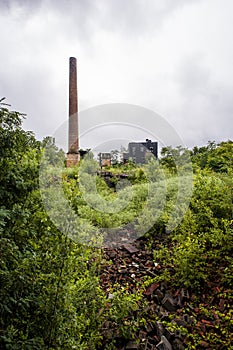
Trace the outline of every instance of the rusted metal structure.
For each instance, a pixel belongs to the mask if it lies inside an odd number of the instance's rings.
[[[68,142],[67,165],[69,167],[77,164],[80,158],[79,151],[79,147],[78,124],[78,100],[77,77],[77,62],[75,57],[70,57],[69,62],[69,119]]]

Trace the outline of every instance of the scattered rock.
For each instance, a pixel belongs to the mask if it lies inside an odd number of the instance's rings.
[[[208,348],[209,347],[209,343],[203,340],[201,340],[200,343],[201,346],[205,348]]]
[[[122,337],[117,344],[119,350],[182,350],[186,349],[187,338],[178,329],[174,332],[170,331],[166,326],[161,323],[164,321],[171,322],[170,314],[174,314],[172,322],[176,328],[180,326],[185,327],[191,332],[195,326],[195,332],[203,336],[205,332],[211,332],[217,325],[221,324],[217,313],[212,312],[213,316],[209,318],[204,315],[198,305],[194,306],[195,294],[190,296],[188,290],[184,288],[175,291],[168,288],[167,283],[153,282],[143,291],[143,298],[147,301],[147,305],[143,306],[140,311],[145,317],[146,321],[140,325],[138,330],[135,335],[135,340],[126,341]],[[163,266],[154,263],[153,258],[153,253],[145,248],[142,240],[133,244],[125,243],[121,246],[104,249],[104,257],[100,275],[100,281],[108,299],[112,299],[115,296],[111,293],[113,285],[118,284],[127,288],[130,293],[134,293],[139,287],[145,276],[158,277],[163,271]],[[226,298],[218,298],[215,290],[214,297],[207,293],[202,295],[203,306],[208,308],[208,305],[215,302],[216,306],[220,312],[226,311],[228,303]],[[102,334],[107,344],[111,338],[115,337],[116,331],[113,324],[109,324],[109,328],[103,328]],[[203,340],[199,343],[200,349],[210,349],[210,345],[207,341]],[[138,318],[138,310],[133,313],[134,318]],[[220,295],[220,293],[215,285],[215,288]],[[156,317],[160,321],[155,322]],[[111,264],[107,263],[110,259]]]
[[[130,254],[134,254],[138,252],[138,249],[134,246],[128,243],[129,244],[123,244],[123,248],[125,248]]]
[[[166,294],[163,300],[162,301],[162,305],[169,311],[173,312],[177,310],[177,303],[175,299],[171,296],[167,294]]]
[[[159,286],[159,284],[157,283],[152,283],[146,290],[144,293],[146,295],[151,295]]]
[[[219,308],[222,313],[225,309],[225,300],[224,299],[220,299],[219,304]]]

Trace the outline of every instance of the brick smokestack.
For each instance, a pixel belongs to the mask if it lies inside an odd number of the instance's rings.
[[[69,126],[68,147],[68,153],[72,153],[73,154],[78,153],[79,148],[78,129],[78,102],[77,81],[77,77],[76,58],[72,57],[70,57],[69,62]]]

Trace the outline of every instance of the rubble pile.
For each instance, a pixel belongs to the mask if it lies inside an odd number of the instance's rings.
[[[162,283],[152,283],[143,292],[144,297],[148,302],[148,307],[145,311],[148,316],[148,321],[147,325],[138,330],[137,340],[127,342],[122,348],[127,350],[134,349],[152,350],[153,349],[167,350],[178,349],[182,350],[184,347],[182,343],[183,339],[183,335],[179,332],[172,333],[163,326],[161,322],[153,322],[157,315],[161,321],[169,319],[169,313],[173,313],[182,308],[184,304],[188,301],[189,297],[188,291],[182,289],[178,294],[174,295],[167,288],[166,284]],[[123,244],[120,248],[104,249],[104,258],[105,262],[101,271],[101,285],[110,299],[114,296],[110,292],[113,285],[118,284],[123,286],[127,286],[128,290],[133,293],[142,283],[145,276],[149,276],[153,278],[159,275],[160,271],[163,267],[153,261],[153,253],[149,250],[140,249],[143,242],[139,241],[134,244]],[[187,315],[186,318],[179,317],[179,322],[184,323],[191,322]]]
[[[193,327],[197,327],[203,333],[216,326],[219,322],[217,318],[211,321],[202,315],[200,311],[193,308],[192,302],[195,297],[194,295],[189,296],[189,291],[183,288],[176,290],[170,290],[165,282],[153,282],[153,278],[160,275],[165,267],[155,262],[153,258],[153,252],[145,248],[144,242],[139,240],[131,244],[127,243],[117,248],[105,248],[103,254],[103,262],[101,267],[100,280],[102,287],[106,293],[106,297],[110,299],[114,297],[112,293],[113,286],[117,284],[126,287],[129,292],[133,293],[139,288],[143,288],[143,298],[146,302],[146,310],[142,310],[146,316],[146,323],[139,327],[135,339],[119,342],[118,350],[180,350],[187,349],[186,344],[187,333],[181,331],[183,327],[191,332]],[[203,340],[200,345],[199,349],[211,350],[207,341]],[[142,284],[148,276],[152,278],[152,282],[146,287]],[[196,312],[195,320],[197,321],[194,326],[194,320],[193,316],[187,314],[186,309],[192,310],[191,314]],[[171,322],[174,326],[172,331],[163,321]],[[219,300],[219,308],[224,309],[224,300]],[[108,335],[110,330],[107,330]]]

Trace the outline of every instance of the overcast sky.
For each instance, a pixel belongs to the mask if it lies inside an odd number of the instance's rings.
[[[23,128],[33,131],[39,139],[53,134],[55,130],[68,119],[68,66],[70,55],[78,58],[79,111],[101,104],[112,103],[127,103],[134,104],[153,110],[163,117],[176,131],[188,147],[205,144],[210,140],[218,141],[233,139],[232,117],[233,111],[233,0],[44,0],[0,0],[0,27],[1,49],[0,80],[0,97],[6,97],[6,102],[10,103],[13,109],[28,114]]]

